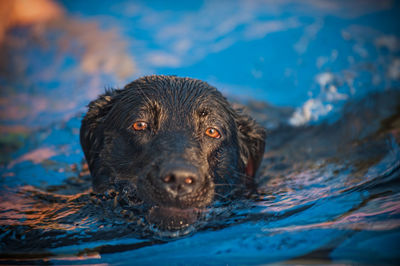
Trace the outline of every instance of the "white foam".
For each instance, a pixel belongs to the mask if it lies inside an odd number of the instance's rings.
[[[299,126],[307,124],[308,122],[313,120],[317,120],[322,116],[324,116],[330,112],[333,108],[334,107],[330,104],[325,104],[319,99],[308,99],[301,107],[297,109],[289,120],[289,124],[293,126]]]
[[[323,88],[324,87],[329,83],[332,82],[334,77],[332,73],[328,72],[318,74],[315,78],[316,82]]]
[[[320,93],[314,98],[308,100],[300,107],[294,112],[292,116],[289,120],[289,124],[293,126],[299,126],[304,125],[312,121],[317,121],[331,112],[334,108],[333,103],[346,100],[350,97],[347,94],[339,92],[336,86],[334,85],[335,77],[332,73],[328,72],[323,72],[316,75],[315,79],[316,83],[320,85]]]

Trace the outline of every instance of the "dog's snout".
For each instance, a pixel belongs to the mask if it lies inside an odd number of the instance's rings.
[[[176,167],[165,172],[165,174],[161,175],[162,186],[170,195],[174,197],[181,196],[192,193],[197,190],[196,189],[200,187],[203,181],[201,177],[198,172],[194,168],[188,167]]]

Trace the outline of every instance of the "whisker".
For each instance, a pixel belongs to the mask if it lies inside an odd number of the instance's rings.
[[[216,183],[218,184],[214,184],[214,186],[232,186],[241,187],[244,185],[238,184],[222,184]]]
[[[215,192],[215,195],[220,197],[224,199],[228,199],[229,195],[230,194],[226,195],[223,195],[219,193]]]

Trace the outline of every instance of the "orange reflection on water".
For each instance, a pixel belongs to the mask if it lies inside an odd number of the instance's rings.
[[[27,153],[16,159],[11,162],[8,166],[9,169],[13,167],[15,165],[21,162],[26,161],[31,161],[36,164],[40,163],[58,154],[53,148],[47,147],[43,147],[45,148],[39,148],[30,152]]]
[[[51,0],[37,0],[33,1],[19,0],[15,0],[11,1],[0,1],[0,43],[1,43],[8,28],[19,25],[23,25],[37,23],[43,23],[61,16],[63,12],[62,8]]]
[[[31,1],[16,0],[14,1],[0,1],[0,76],[6,77],[6,87],[2,91],[0,99],[0,114],[1,132],[15,132],[15,125],[19,126],[32,123],[31,127],[40,126],[37,122],[46,123],[41,117],[47,117],[51,122],[51,117],[59,115],[65,118],[77,112],[82,106],[82,102],[87,102],[104,91],[104,84],[124,83],[131,80],[137,69],[136,64],[128,48],[130,40],[126,40],[119,30],[114,24],[112,28],[103,29],[97,19],[82,19],[69,15],[56,1],[48,0]],[[23,33],[15,34],[12,30],[17,27],[24,28]],[[45,89],[51,89],[61,93],[46,93]],[[51,86],[55,81],[60,84],[56,89]],[[65,62],[74,62],[66,67]],[[64,97],[68,91],[68,102]],[[51,60],[51,64],[42,63]]]
[[[74,214],[89,202],[77,200],[81,197],[87,195],[89,191],[73,195],[61,195],[52,193],[48,193],[40,191],[31,186],[25,186],[20,188],[19,193],[14,193],[10,192],[0,196],[0,225],[27,225],[34,229],[38,229],[73,230],[84,227],[82,224],[86,222],[88,218],[85,217],[78,221],[73,222],[63,222],[63,218],[67,218],[69,216]]]

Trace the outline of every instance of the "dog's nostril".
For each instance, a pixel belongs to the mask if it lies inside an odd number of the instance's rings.
[[[191,176],[187,177],[184,177],[180,178],[179,175],[177,179],[175,176],[176,175],[171,174],[166,176],[162,179],[164,183],[175,183],[180,181],[178,180],[182,179],[182,180],[185,185],[190,185],[194,183],[195,182],[195,178]]]
[[[175,178],[173,175],[168,175],[164,177],[163,180],[165,183],[169,183],[174,182]]]
[[[189,185],[193,183],[194,182],[194,178],[192,177],[187,177],[186,179],[185,177],[184,183]]]
[[[195,169],[188,168],[175,168],[168,171],[164,172],[165,174],[161,175],[160,180],[163,188],[174,197],[181,195],[188,194],[193,192],[200,187],[202,180],[199,176]]]

